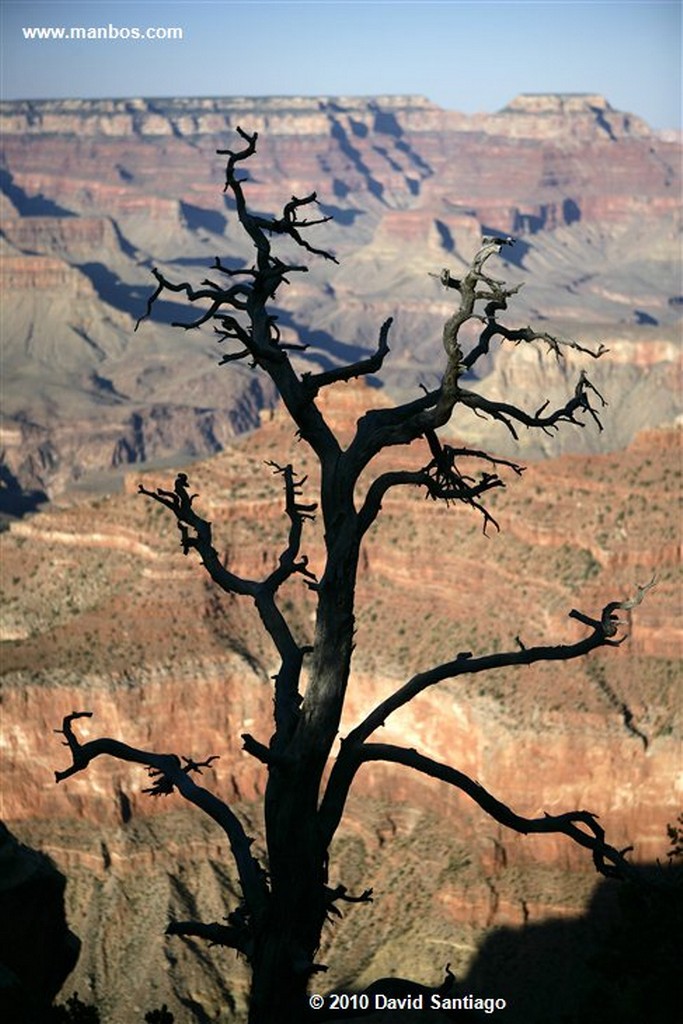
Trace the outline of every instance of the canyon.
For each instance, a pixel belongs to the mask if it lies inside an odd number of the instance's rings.
[[[441,325],[448,307],[442,288],[429,276],[448,264],[455,274],[470,259],[483,232],[515,235],[503,272],[512,282],[524,284],[515,315],[586,342],[598,339],[611,351],[595,369],[595,386],[611,391],[613,408],[602,447],[623,448],[638,430],[673,421],[678,413],[680,286],[680,142],[654,134],[639,117],[613,110],[601,95],[520,95],[499,113],[468,116],[441,109],[422,97],[11,101],[0,105],[3,151],[1,172],[4,383],[0,454],[4,512],[17,515],[75,486],[111,486],[127,465],[214,454],[235,434],[254,427],[276,400],[271,388],[241,364],[216,372],[219,353],[209,327],[186,335],[166,326],[183,315],[179,303],[160,303],[154,318],[133,331],[154,286],[150,268],[157,265],[171,280],[201,282],[217,255],[231,268],[252,257],[222,190],[224,158],[215,152],[237,144],[236,126],[261,132],[258,157],[249,169],[248,198],[256,210],[279,211],[290,196],[317,192],[322,216],[333,218],[317,228],[316,243],[337,253],[339,267],[311,259],[308,274],[294,276],[278,315],[284,339],[308,345],[301,364],[316,369],[370,350],[384,318],[395,315],[391,361],[378,383],[393,397],[403,398],[439,379]],[[491,391],[513,385],[530,396],[529,373],[551,388],[546,370],[506,352],[502,363],[482,366]],[[582,431],[559,443],[596,451],[597,441]],[[558,454],[541,439],[530,441],[534,455]],[[478,423],[471,439],[490,443],[489,428]]]
[[[176,796],[153,799],[143,792],[150,782],[142,769],[104,759],[57,787],[52,773],[69,762],[54,731],[72,709],[94,712],[77,730],[198,758],[221,754],[205,781],[240,813],[260,846],[264,768],[242,750],[241,732],[268,739],[274,658],[251,605],[220,597],[191,558],[182,558],[171,516],[137,492],[138,485],[170,487],[169,471],[129,472],[120,495],[64,497],[0,535],[3,565],[3,815],[16,837],[48,854],[66,877],[67,918],[83,949],[63,993],[76,991],[114,1024],[140,1019],[145,1009],[166,1002],[181,1021],[240,1020],[245,1010],[246,970],[227,950],[202,950],[201,943],[163,937],[168,920],[194,916],[220,921],[237,889],[224,835]],[[626,644],[576,662],[533,666],[439,684],[386,722],[381,739],[409,745],[466,771],[521,814],[586,807],[597,812],[614,846],[633,845],[636,863],[666,860],[666,826],[675,820],[681,796],[680,605],[680,430],[673,427],[644,432],[622,453],[566,455],[531,464],[492,505],[502,533],[486,537],[475,511],[442,508],[409,491],[391,497],[368,541],[358,592],[357,647],[342,734],[413,673],[464,651],[504,650],[524,643],[559,643],[579,637],[582,627],[567,616],[573,606],[593,615],[610,599],[625,597],[656,570],[657,586],[628,617]],[[376,892],[372,907],[353,907],[325,935],[326,987],[365,985],[376,977],[406,972],[434,985],[448,961],[460,978],[475,965],[482,940],[500,931],[578,919],[593,898],[598,881],[589,858],[562,837],[520,837],[496,825],[461,794],[404,770],[375,765],[362,772],[333,850],[330,881]],[[211,519],[228,565],[256,578],[273,566],[287,535],[279,479],[265,462],[291,460],[316,489],[316,468],[279,408],[261,427],[210,459],[186,467],[200,510]],[[344,438],[367,406],[387,401],[382,391],[360,384],[335,385],[319,403]],[[295,583],[282,596],[283,609],[302,643],[311,636],[312,595]],[[304,549],[315,571],[323,554],[319,526],[308,524]]]
[[[173,280],[202,280],[217,254],[231,267],[253,257],[221,192],[221,148],[235,145],[235,125],[262,132],[247,193],[256,209],[278,210],[290,196],[317,190],[324,217],[314,241],[337,252],[341,266],[317,265],[292,280],[278,313],[283,338],[309,346],[296,360],[301,373],[353,359],[373,348],[383,319],[397,315],[382,377],[327,389],[318,404],[347,441],[364,409],[412,396],[437,382],[442,366],[441,328],[453,305],[429,274],[463,267],[487,230],[515,235],[500,276],[525,286],[508,317],[610,349],[597,363],[577,352],[562,362],[530,348],[500,349],[481,370],[480,391],[527,405],[568,394],[582,368],[607,400],[602,434],[592,424],[514,443],[499,424],[457,416],[449,436],[521,460],[527,469],[487,502],[502,530],[485,535],[475,510],[442,507],[407,489],[389,496],[367,540],[358,588],[357,646],[341,735],[412,674],[464,651],[482,652],[578,639],[584,627],[567,616],[573,607],[591,616],[656,575],[645,602],[625,615],[626,643],[576,662],[533,666],[439,684],[387,721],[380,735],[462,768],[522,815],[585,808],[598,813],[610,841],[642,865],[667,860],[667,831],[681,805],[680,410],[680,146],[597,96],[520,96],[498,113],[466,117],[416,97],[47,101],[4,104],[2,277],[6,291],[1,477],[8,529],[0,533],[2,676],[2,815],[15,837],[49,857],[64,875],[67,924],[82,946],[64,990],[98,1006],[105,1024],[130,1024],[164,1001],[180,1023],[244,1020],[248,972],[232,952],[163,935],[171,919],[221,920],[236,900],[236,877],[223,834],[177,797],[151,798],[143,770],[104,759],[58,786],[53,773],[69,763],[55,730],[73,709],[94,712],[78,731],[199,758],[220,754],[204,781],[237,810],[261,850],[264,768],[241,749],[244,730],[268,742],[275,658],[250,604],[220,597],[193,558],[183,558],[172,518],[138,492],[138,485],[168,487],[183,467],[231,568],[257,578],[272,569],[287,537],[281,485],[266,461],[292,462],[315,499],[317,469],[266,381],[241,363],[222,368],[212,332],[170,329],[188,310],[167,302],[135,331],[158,266]],[[480,959],[492,942],[576,925],[574,939],[558,939],[558,956],[579,963],[589,916],[605,899],[589,857],[561,837],[517,836],[497,826],[463,795],[406,770],[372,765],[362,771],[332,852],[331,883],[376,893],[373,905],[352,907],[323,936],[324,990],[365,985],[377,977],[403,973],[436,985],[449,961],[457,976],[491,986],[502,961]],[[542,1024],[556,983],[580,1020],[580,993],[550,968],[543,979],[525,963],[518,980],[509,1021]],[[310,638],[314,596],[294,580],[282,593],[282,607],[302,644]],[[377,469],[425,462],[419,441],[407,451],[385,453]],[[306,526],[304,550],[319,571],[323,548],[318,522]]]

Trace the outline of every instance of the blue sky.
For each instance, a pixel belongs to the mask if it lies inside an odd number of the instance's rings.
[[[2,0],[2,98],[266,95],[368,95],[404,93],[422,94],[446,108],[468,112],[497,110],[519,92],[602,92],[614,107],[640,115],[656,128],[681,127],[681,0],[560,0],[471,2],[456,0],[262,0],[157,0],[104,0],[36,2]],[[183,40],[152,40],[27,41],[21,28],[39,26],[109,27],[116,28],[182,28]]]

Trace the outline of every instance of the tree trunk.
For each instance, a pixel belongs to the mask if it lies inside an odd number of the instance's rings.
[[[307,1002],[307,992],[308,974],[294,972],[289,958],[286,940],[277,923],[273,920],[273,925],[268,928],[260,948],[253,961],[248,1024],[295,1024],[303,1019]]]
[[[318,818],[321,780],[337,733],[350,669],[354,625],[353,606],[359,547],[350,531],[352,542],[339,545],[320,585],[315,641],[309,682],[299,722],[291,744],[284,750],[285,762],[270,765],[265,800],[265,814],[270,882],[270,907],[256,940],[256,948],[252,959],[252,982],[249,1024],[294,1024],[305,1018],[308,1005],[308,982],[315,968],[315,960],[327,914],[327,850],[322,838]]]
[[[299,759],[294,765],[271,766],[266,797],[266,821],[268,841],[268,867],[270,878],[270,894],[268,911],[255,938],[255,950],[251,959],[252,981],[249,1024],[289,1024],[303,1019],[307,1002],[307,985],[312,972],[326,914],[327,855],[321,843],[317,817],[320,772],[318,758],[310,760]]]

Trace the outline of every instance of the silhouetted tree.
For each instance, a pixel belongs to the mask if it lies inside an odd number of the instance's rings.
[[[139,490],[176,517],[183,553],[196,552],[218,589],[253,601],[278,654],[279,668],[274,678],[274,731],[268,740],[244,734],[244,749],[267,768],[264,814],[267,861],[262,864],[252,850],[252,841],[231,807],[198,783],[195,776],[212,763],[139,749],[109,737],[80,742],[73,723],[92,712],[78,711],[64,717],[62,731],[73,757],[72,766],[56,773],[57,782],[68,779],[102,754],[146,766],[154,781],[147,793],[167,794],[175,790],[211,817],[228,837],[241,887],[241,900],[222,923],[171,922],[169,934],[199,937],[240,951],[252,969],[249,1024],[292,1024],[309,1018],[307,994],[310,977],[326,968],[315,960],[323,927],[340,902],[371,902],[371,889],[354,896],[330,880],[329,851],[359,767],[373,761],[398,764],[462,790],[497,822],[519,833],[561,833],[590,852],[599,873],[626,876],[632,869],[621,852],[609,845],[595,815],[582,809],[536,818],[523,818],[461,771],[407,747],[374,741],[373,734],[395,711],[438,682],[502,667],[579,658],[600,647],[619,645],[619,611],[638,605],[651,583],[638,588],[632,599],[612,601],[593,617],[573,609],[568,614],[587,628],[584,638],[551,646],[524,646],[493,654],[454,653],[452,660],[419,672],[384,700],[348,733],[327,776],[328,764],[340,724],[354,648],[354,597],[361,547],[389,492],[396,487],[420,487],[433,500],[466,505],[482,515],[484,529],[498,526],[482,499],[505,483],[499,473],[522,474],[521,465],[482,451],[447,444],[437,435],[457,407],[501,421],[515,438],[519,427],[550,432],[563,424],[582,425],[587,417],[600,427],[598,408],[605,404],[583,371],[565,405],[528,412],[512,403],[490,399],[465,382],[465,376],[487,354],[494,339],[517,344],[543,344],[560,360],[568,347],[594,358],[603,354],[546,332],[505,326],[498,318],[518,289],[490,275],[487,263],[513,240],[487,236],[461,278],[443,269],[439,278],[454,300],[454,311],[443,327],[445,366],[440,385],[397,407],[372,409],[359,419],[352,442],[344,449],[317,404],[319,393],[332,384],[379,372],[389,353],[390,318],[381,326],[375,352],[359,361],[318,372],[298,372],[283,340],[270,305],[289,275],[306,272],[307,266],[282,260],[273,252],[272,236],[283,236],[305,255],[336,261],[334,255],[308,242],[308,230],[330,218],[305,218],[316,203],[316,193],[287,201],[279,218],[250,212],[237,167],[255,154],[257,137],[238,129],[244,147],[227,155],[225,190],[233,197],[238,220],[257,250],[254,265],[234,270],[215,260],[213,277],[196,289],[186,282],[174,283],[155,268],[157,285],[144,317],[164,293],[183,294],[190,303],[208,303],[200,316],[178,326],[190,329],[213,323],[220,341],[237,345],[221,362],[245,359],[270,376],[300,436],[320,462],[321,480],[317,504],[304,497],[305,482],[290,464],[273,466],[282,478],[290,534],[276,568],[260,579],[246,579],[224,564],[214,544],[211,525],[196,508],[187,474],[178,474],[173,489]],[[298,575],[314,591],[317,605],[312,644],[300,645],[277,598],[283,583]],[[366,489],[359,487],[359,478],[383,450],[421,441],[426,445],[423,467],[379,472]],[[304,528],[318,507],[322,516],[326,554],[322,574],[317,579],[301,551]],[[405,993],[407,981],[394,978],[382,981],[383,993]],[[468,347],[460,340],[463,326],[479,324],[478,339]],[[328,1008],[310,1014],[318,1022],[335,1016]],[[489,467],[472,473],[462,469],[468,462]],[[454,981],[448,970],[441,991],[447,991]],[[301,674],[306,659],[306,685]]]
[[[69,998],[64,1005],[57,1005],[52,1011],[51,1024],[100,1024],[101,1020],[99,1013],[96,1007],[85,1003],[80,999],[76,991]]]
[[[147,1024],[173,1024],[174,1020],[174,1016],[168,1009],[166,1004],[164,1003],[161,1008],[147,1012],[144,1019]]]

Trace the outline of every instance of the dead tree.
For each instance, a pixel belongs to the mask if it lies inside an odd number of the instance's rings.
[[[568,346],[594,358],[603,353],[528,327],[511,329],[498,319],[518,289],[490,275],[488,264],[511,239],[486,237],[464,275],[457,280],[445,269],[439,277],[454,299],[455,310],[443,327],[445,367],[439,387],[399,406],[372,409],[359,419],[352,442],[344,449],[315,401],[325,387],[379,371],[389,353],[390,319],[381,326],[375,352],[364,359],[320,372],[297,372],[269,305],[289,275],[306,272],[306,265],[283,261],[273,252],[272,236],[284,236],[306,255],[335,261],[334,255],[309,243],[307,230],[329,218],[305,216],[316,204],[316,193],[287,201],[280,217],[257,215],[247,208],[239,165],[255,155],[257,137],[238,129],[244,147],[227,154],[225,191],[232,195],[238,220],[256,247],[253,266],[230,270],[216,258],[213,276],[194,289],[188,282],[174,283],[154,269],[157,285],[143,318],[165,292],[182,293],[203,312],[180,326],[188,330],[212,323],[220,341],[233,347],[221,362],[245,359],[270,376],[299,435],[319,460],[321,476],[318,510],[324,525],[325,563],[317,579],[301,549],[305,524],[316,513],[316,504],[303,498],[304,483],[291,464],[275,467],[282,477],[290,533],[276,568],[261,579],[243,578],[221,561],[209,522],[197,511],[187,475],[179,474],[172,489],[139,490],[176,518],[183,554],[196,553],[218,589],[253,601],[277,653],[279,667],[274,679],[274,730],[270,738],[243,735],[244,749],[267,769],[264,812],[267,861],[261,864],[236,813],[195,779],[213,758],[200,761],[138,749],[108,737],[80,743],[73,723],[92,712],[80,711],[65,716],[61,729],[74,763],[55,777],[66,780],[103,754],[145,766],[153,780],[149,794],[177,792],[208,814],[227,835],[239,878],[242,899],[222,923],[173,922],[169,934],[200,937],[235,949],[245,956],[252,970],[249,1024],[290,1024],[308,1019],[309,982],[325,966],[315,961],[324,925],[341,901],[370,902],[371,889],[353,897],[342,884],[330,884],[328,854],[359,766],[374,761],[399,764],[462,790],[497,822],[519,833],[561,833],[590,852],[597,870],[604,875],[625,875],[633,870],[622,852],[609,845],[595,815],[583,809],[531,819],[520,816],[468,776],[413,749],[376,741],[372,736],[391,714],[439,682],[503,667],[580,658],[596,648],[620,644],[618,612],[639,603],[650,584],[640,587],[630,600],[614,600],[594,616],[573,610],[568,613],[586,628],[581,640],[487,654],[454,653],[452,660],[418,673],[384,700],[346,735],[325,783],[324,776],[339,729],[354,649],[354,598],[361,546],[387,495],[394,487],[421,487],[431,499],[469,506],[482,516],[484,529],[498,527],[484,500],[488,492],[505,485],[500,473],[522,473],[518,463],[443,442],[438,433],[458,406],[502,422],[515,437],[519,427],[550,432],[565,424],[581,426],[590,418],[600,430],[599,408],[605,404],[583,371],[565,405],[529,412],[511,403],[492,400],[465,382],[465,376],[489,351],[492,342],[545,345],[558,360]],[[282,584],[298,574],[315,593],[317,607],[312,644],[298,643],[277,598]],[[356,492],[360,475],[385,448],[406,446],[423,438],[424,467],[380,472],[362,496]],[[462,327],[472,320],[480,325],[477,340],[467,349],[459,341]],[[383,994],[406,992],[406,980],[388,979],[382,983]],[[462,468],[473,458],[489,467],[473,475]],[[316,1022],[335,1017],[329,1008],[311,1013]],[[454,983],[448,970],[442,992]]]

